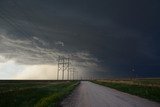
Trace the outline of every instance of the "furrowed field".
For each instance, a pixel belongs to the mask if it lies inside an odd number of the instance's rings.
[[[59,102],[69,94],[70,94],[73,89],[78,85],[78,82],[76,81],[0,81],[0,107],[55,107],[59,106]]]
[[[92,82],[102,85],[112,88],[116,89],[120,91],[121,91],[135,95],[145,98],[158,102],[160,102],[160,79],[136,79],[132,80],[100,80],[92,81]]]

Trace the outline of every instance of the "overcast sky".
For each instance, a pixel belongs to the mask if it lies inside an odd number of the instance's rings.
[[[128,77],[133,74],[129,73],[133,68],[135,69],[134,74],[141,77],[160,77],[160,4],[160,0],[0,0],[0,79],[49,79],[56,78],[57,66],[57,59],[59,55],[70,55],[73,61],[73,66],[75,66],[81,77]]]

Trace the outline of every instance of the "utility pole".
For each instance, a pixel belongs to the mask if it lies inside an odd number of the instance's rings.
[[[73,80],[76,78],[74,77],[75,75],[75,68],[73,68]]]
[[[59,56],[58,59],[58,67],[57,76],[57,80],[59,80],[59,78],[60,80],[59,75],[61,71],[62,77],[61,79],[64,80],[65,78],[65,74],[66,70],[68,73],[67,77],[69,80],[69,69],[70,61],[69,63],[70,58],[68,56],[68,58],[63,56]]]
[[[70,80],[72,79],[71,73],[74,73],[72,72],[73,68],[69,68]]]
[[[130,75],[130,80],[134,80],[135,78],[135,69],[134,65],[131,66]]]
[[[58,65],[57,76],[57,80],[59,80],[59,69],[60,71],[59,64],[60,56],[58,56]]]
[[[74,80],[75,79],[74,74],[75,76],[75,68],[69,68],[70,72],[69,70],[70,74],[70,81],[71,79]]]
[[[64,66],[64,58],[62,58],[62,62],[63,60],[62,64],[63,68],[62,66],[62,80],[64,80],[64,69],[65,71]]]
[[[132,71],[133,79],[137,78],[136,77],[135,72],[135,68],[136,67],[132,66]]]
[[[68,75],[67,73],[67,78],[69,81],[69,71],[70,63],[70,59],[68,57],[67,61],[68,59],[68,63],[67,67],[68,66],[67,71]]]
[[[77,81],[79,79],[78,72],[76,69],[76,73]]]

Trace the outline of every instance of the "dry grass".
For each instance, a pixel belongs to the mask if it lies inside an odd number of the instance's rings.
[[[160,79],[138,79],[140,80],[136,79],[138,80],[102,80],[92,81],[95,83],[106,86],[112,88],[116,89],[120,91],[121,91],[135,95],[145,98],[155,101],[160,102]]]

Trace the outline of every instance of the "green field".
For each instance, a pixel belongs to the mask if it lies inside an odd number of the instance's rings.
[[[0,81],[0,107],[58,107],[61,100],[63,100],[66,96],[70,94],[74,88],[78,85],[79,82],[75,81],[13,81]]]
[[[137,79],[135,80],[98,80],[92,81],[92,82],[102,85],[112,88],[131,94],[139,96],[145,98],[149,99],[153,101],[160,102],[160,79]]]

